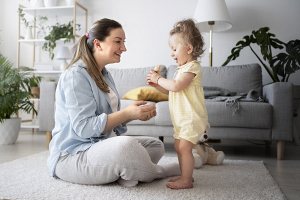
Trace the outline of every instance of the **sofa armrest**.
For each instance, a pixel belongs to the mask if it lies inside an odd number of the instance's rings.
[[[39,130],[42,131],[52,131],[54,127],[55,123],[54,119],[55,107],[55,94],[57,83],[55,82],[42,82],[40,85],[40,107],[38,116],[39,118]]]
[[[278,140],[291,141],[293,138],[293,84],[286,82],[277,82],[267,85],[263,86],[263,96],[266,101],[272,105],[273,109],[272,136],[272,140]]]

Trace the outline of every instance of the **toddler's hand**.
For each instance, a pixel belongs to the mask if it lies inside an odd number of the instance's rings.
[[[160,74],[153,70],[151,70],[147,76],[147,84],[153,86],[153,87],[157,87],[158,85],[157,86],[157,81],[161,76]]]

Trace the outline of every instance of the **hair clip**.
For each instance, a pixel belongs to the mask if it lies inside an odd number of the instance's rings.
[[[88,39],[89,37],[89,33],[88,32],[85,34]]]

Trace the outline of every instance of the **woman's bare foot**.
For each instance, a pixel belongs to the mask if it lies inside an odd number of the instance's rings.
[[[181,189],[186,189],[193,188],[193,184],[192,182],[188,183],[184,183],[181,179],[179,180],[174,182],[168,183],[167,182],[166,186],[172,189],[178,189],[176,190]]]
[[[173,178],[168,181],[169,182],[175,182],[179,180],[180,180],[181,176],[180,176]],[[192,182],[194,182],[194,179],[192,177]]]
[[[137,185],[138,183],[138,181],[129,180],[125,180],[120,177],[117,181],[120,185],[127,187],[133,187]]]
[[[172,163],[165,165],[160,165],[165,169],[165,173],[166,177],[175,176],[180,176],[181,174],[179,163]]]

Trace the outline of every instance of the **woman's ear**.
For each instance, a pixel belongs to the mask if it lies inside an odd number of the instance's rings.
[[[94,45],[97,50],[103,50],[101,48],[100,41],[96,39],[94,41]]]
[[[190,43],[187,47],[187,53],[190,54],[193,52],[193,47]]]

